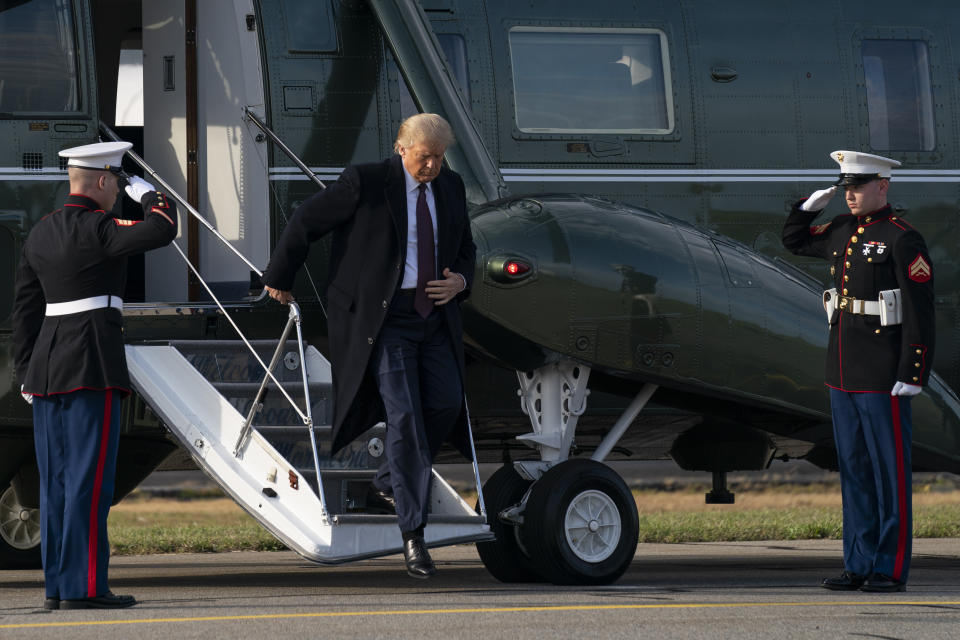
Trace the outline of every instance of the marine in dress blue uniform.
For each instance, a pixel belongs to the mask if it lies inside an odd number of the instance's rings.
[[[401,124],[395,145],[396,155],[382,162],[348,166],[337,181],[304,202],[295,212],[277,244],[262,279],[270,296],[281,302],[290,302],[294,277],[306,257],[310,243],[328,232],[332,234],[327,314],[334,397],[334,450],[381,420],[386,420],[386,458],[374,481],[366,503],[396,511],[402,536],[407,573],[421,579],[436,573],[423,538],[428,512],[432,460],[443,442],[449,439],[469,456],[465,406],[463,402],[464,361],[459,303],[467,297],[473,276],[475,255],[462,178],[442,165],[443,155],[454,138],[448,123],[436,114],[417,114]]]
[[[141,178],[126,175],[121,168],[122,156],[132,144],[112,141],[67,149],[59,153],[67,159],[71,191],[62,207],[38,221],[25,241],[17,271],[13,321],[16,369],[24,398],[33,405],[35,442],[40,478],[42,550],[47,609],[108,608],[129,606],[136,603],[134,597],[111,594],[107,578],[109,551],[106,522],[113,495],[120,422],[120,400],[131,392],[122,334],[122,294],[126,283],[126,257],[168,244],[178,232],[175,205]],[[128,195],[143,205],[143,221],[116,219],[109,214],[123,184]]]
[[[830,330],[826,367],[842,490],[844,570],[839,577],[824,579],[822,586],[831,590],[904,591],[908,580],[912,543],[911,435],[911,396],[920,392],[929,379],[935,340],[933,267],[923,236],[891,210],[886,198],[892,168],[901,163],[881,156],[851,151],[835,151],[830,155],[841,167],[841,177],[833,187],[818,191],[794,205],[783,229],[784,246],[796,254],[828,259],[835,288],[823,294]],[[820,224],[812,224],[840,186],[846,189],[846,200],[851,213]]]

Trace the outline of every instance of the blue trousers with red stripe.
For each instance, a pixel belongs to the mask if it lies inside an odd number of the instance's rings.
[[[843,542],[845,570],[864,575],[878,572],[906,583],[908,577],[912,550],[912,493],[911,450],[912,424],[910,398],[880,393],[851,393],[832,389],[830,394],[835,439],[840,470],[843,511]]]
[[[76,599],[103,595],[108,591],[107,574],[109,551],[106,523],[113,496],[120,423],[121,393],[111,390],[80,390],[68,393],[34,398],[33,406],[35,445],[40,475],[40,508],[42,539],[41,546],[47,598]]]

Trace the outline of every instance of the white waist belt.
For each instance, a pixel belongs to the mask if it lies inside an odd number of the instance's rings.
[[[46,306],[46,316],[58,316],[72,314],[104,308],[111,307],[122,311],[123,307],[123,299],[117,296],[107,295],[101,295],[87,298],[64,302],[56,303],[48,303]]]
[[[877,301],[868,301],[860,299],[851,298],[846,296],[839,296],[838,307],[845,312],[863,315],[880,315],[880,303]]]

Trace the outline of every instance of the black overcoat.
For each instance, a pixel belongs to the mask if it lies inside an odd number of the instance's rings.
[[[928,381],[934,356],[935,329],[933,265],[921,234],[891,211],[889,205],[867,215],[840,215],[823,224],[810,226],[819,213],[800,210],[801,201],[795,204],[785,224],[783,234],[784,245],[795,254],[820,257],[829,260],[832,277],[839,294],[866,301],[877,301],[881,290],[900,289],[902,302],[902,324],[881,327],[880,316],[841,312],[830,330],[826,368],[826,383],[831,387],[850,392],[890,392],[896,381],[922,386]]]
[[[84,389],[119,389],[128,394],[130,386],[123,340],[121,312],[115,308],[105,308],[58,316],[45,316],[46,303],[58,303],[105,295],[122,297],[125,288],[127,257],[169,244],[177,234],[176,206],[161,193],[149,192],[143,196],[144,221],[115,219],[88,196],[69,194],[62,208],[48,215],[35,225],[24,244],[17,272],[13,316],[13,336],[17,376],[27,393],[44,396]]]
[[[407,238],[407,206],[404,172],[399,155],[377,163],[347,166],[337,181],[309,198],[295,211],[277,243],[262,281],[277,290],[290,291],[296,274],[305,260],[311,243],[327,233],[332,233],[327,303],[329,357],[332,368],[334,401],[333,450],[338,450],[379,421],[385,421],[385,411],[368,364],[391,301],[402,278]],[[438,275],[446,268],[465,277],[468,287],[441,309],[450,333],[462,381],[465,377],[460,302],[468,297],[473,278],[475,250],[466,208],[465,188],[459,175],[444,167],[432,184],[436,205],[438,244]],[[451,435],[451,441],[466,457],[470,457],[465,406]]]

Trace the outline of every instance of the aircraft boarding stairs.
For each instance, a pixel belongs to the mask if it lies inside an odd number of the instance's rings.
[[[330,363],[314,348],[306,345],[302,362],[296,340],[288,340],[279,350],[277,341],[249,341],[262,362],[269,362],[274,351],[279,355],[273,375],[298,406],[304,406],[303,377],[306,373],[312,417],[319,426],[314,427],[316,458],[309,428],[273,381],[268,381],[248,433],[242,435],[265,372],[242,340],[187,340],[126,346],[128,365],[135,388],[208,475],[277,538],[309,560],[327,565],[402,551],[402,542],[395,515],[367,513],[365,502],[367,488],[384,453],[384,425],[379,423],[335,454],[330,454],[332,409]],[[493,538],[485,521],[434,469],[426,541],[431,547]],[[323,491],[317,486],[318,469]]]

